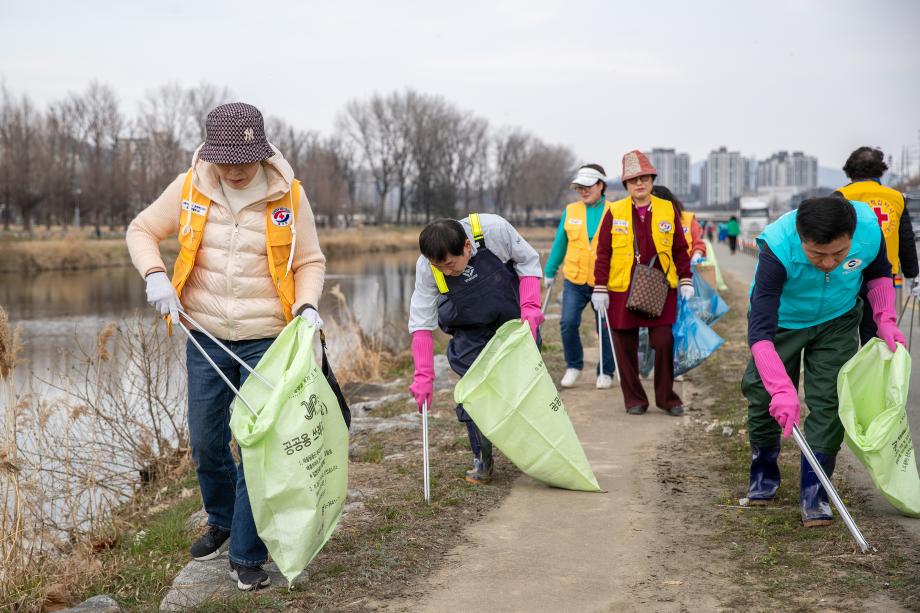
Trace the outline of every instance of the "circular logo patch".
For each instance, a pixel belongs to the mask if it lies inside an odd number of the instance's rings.
[[[271,216],[272,223],[277,226],[282,227],[290,225],[293,216],[290,210],[284,207],[280,207],[273,210]]]
[[[844,263],[843,268],[848,271],[854,270],[858,268],[862,264],[862,260],[855,258],[850,260],[849,260]]]
[[[672,227],[673,227],[671,223],[666,221],[663,221],[659,223],[659,228],[660,232],[665,233],[672,231]]]

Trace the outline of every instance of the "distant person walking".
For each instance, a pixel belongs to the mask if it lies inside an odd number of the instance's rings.
[[[694,297],[690,259],[680,216],[672,203],[652,195],[652,187],[657,171],[644,154],[635,150],[624,155],[621,179],[629,195],[609,205],[604,215],[598,237],[595,283],[592,299],[596,312],[606,312],[612,329],[615,352],[627,414],[636,415],[645,413],[649,404],[639,376],[638,359],[639,327],[649,328],[649,344],[655,351],[654,381],[656,407],[675,417],[684,413],[683,402],[673,389],[673,343],[672,326],[676,318],[678,286],[682,300]],[[659,316],[651,317],[639,311],[627,309],[627,300],[634,283],[634,274],[637,261],[652,266],[664,273],[667,285],[666,301]]]
[[[913,228],[903,195],[896,190],[881,184],[881,179],[888,167],[884,160],[884,154],[880,149],[863,146],[852,152],[844,165],[843,170],[851,182],[837,191],[849,200],[866,203],[876,215],[886,244],[886,253],[894,275],[900,275],[906,280],[904,286],[913,296],[920,296],[920,285],[916,278],[918,274],[918,258]],[[877,334],[872,308],[864,307],[860,324],[860,338],[863,345]],[[863,303],[867,303],[867,287],[864,283],[860,293]]]
[[[740,233],[740,228],[738,220],[735,216],[731,216],[726,225],[726,233],[728,240],[731,253],[733,255],[735,254],[737,249],[738,237]]]
[[[605,197],[607,179],[603,167],[597,164],[588,164],[579,168],[571,184],[572,189],[578,193],[580,200],[566,205],[544,270],[544,284],[548,289],[554,285],[556,274],[561,264],[563,272],[563,298],[560,325],[563,350],[567,368],[559,385],[568,388],[574,386],[584,366],[580,328],[583,310],[590,301],[594,287],[594,275],[598,230],[608,203]],[[603,373],[598,366],[596,385],[598,389],[610,388],[613,382],[614,364],[612,349],[607,335],[602,333],[600,341],[603,360]],[[595,311],[595,325],[599,315]]]
[[[325,259],[321,251],[309,202],[289,163],[265,138],[263,118],[258,108],[241,102],[217,106],[207,117],[205,143],[194,152],[190,169],[176,177],[159,197],[130,223],[126,239],[134,266],[146,278],[148,302],[177,325],[180,307],[253,368],[288,322],[298,315],[318,329],[323,325],[316,308],[324,282]],[[230,575],[241,591],[269,586],[270,578],[262,567],[269,553],[256,531],[242,463],[237,465],[231,453],[229,422],[233,393],[190,340],[185,354],[188,377],[188,426],[191,451],[208,520],[208,530],[191,545],[190,555],[199,561],[216,558],[229,538]],[[232,384],[240,387],[249,374],[204,334],[197,331],[191,333]],[[180,250],[171,279],[160,253],[159,242],[178,233]]]

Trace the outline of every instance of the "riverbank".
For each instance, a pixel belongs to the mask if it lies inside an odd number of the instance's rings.
[[[52,238],[37,238],[33,240],[15,240],[8,238],[0,239],[0,273],[91,270],[105,268],[130,266],[131,262],[125,242],[122,238],[93,239],[81,233],[68,236]],[[400,227],[385,226],[348,229],[318,229],[320,244],[327,258],[379,253],[416,249],[420,227]],[[530,227],[520,229],[528,241],[550,241],[554,236],[555,228],[545,227]],[[164,258],[170,266],[178,253],[178,240],[171,238],[162,242],[160,246]]]

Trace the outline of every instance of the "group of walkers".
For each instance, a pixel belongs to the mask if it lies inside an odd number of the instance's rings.
[[[229,539],[230,574],[241,590],[255,589],[271,583],[263,567],[269,555],[254,525],[243,466],[231,455],[229,417],[233,397],[226,381],[239,388],[249,372],[227,356],[214,337],[253,368],[290,320],[298,316],[320,329],[324,324],[317,310],[326,266],[308,198],[281,153],[266,140],[261,112],[249,104],[221,104],[208,115],[206,139],[182,174],[129,225],[127,240],[133,263],[146,280],[148,301],[172,324],[195,322],[205,331],[192,331],[187,352],[189,441],[208,520],[208,530],[190,546],[196,560],[215,559]],[[694,297],[693,266],[707,256],[702,227],[669,190],[654,183],[658,172],[643,153],[631,150],[622,157],[621,183],[629,195],[613,202],[605,198],[609,180],[600,164],[582,165],[571,182],[580,199],[566,206],[545,269],[538,254],[506,219],[493,214],[472,214],[462,220],[440,219],[422,229],[409,317],[414,373],[410,390],[421,412],[431,406],[434,394],[434,329],[450,334],[446,355],[451,368],[463,376],[501,326],[512,319],[527,322],[536,344],[541,344],[541,275],[551,289],[561,266],[563,276],[561,330],[566,366],[560,385],[574,387],[585,365],[579,330],[583,311],[590,301],[599,330],[609,325],[610,334],[600,334],[602,364],[596,373],[595,387],[608,390],[618,373],[626,414],[641,415],[650,405],[638,369],[639,330],[646,327],[654,354],[654,406],[672,416],[683,415],[684,403],[674,388],[672,330],[679,302]],[[873,149],[856,151],[846,165],[853,182],[834,196],[809,200],[768,227],[758,240],[762,252],[751,297],[749,340],[753,357],[744,376],[744,392],[748,399],[752,456],[749,500],[764,504],[775,496],[780,479],[777,461],[780,439],[799,421],[798,385],[801,354],[805,363],[805,397],[811,411],[805,431],[830,475],[843,433],[836,412],[836,373],[859,347],[859,334],[880,336],[891,347],[904,340],[895,323],[892,267],[911,277],[917,275],[917,259],[903,201],[877,181],[886,168]],[[460,404],[455,413],[466,428],[474,460],[465,480],[476,485],[490,481],[493,471],[492,446]],[[665,281],[664,305],[656,314],[635,307],[639,266],[657,270]],[[802,464],[803,518],[812,522],[830,519],[826,496]],[[159,242],[177,234],[181,250],[170,279],[160,253]]]

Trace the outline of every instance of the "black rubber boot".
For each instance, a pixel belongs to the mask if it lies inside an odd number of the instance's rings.
[[[752,458],[750,468],[749,490],[747,496],[750,505],[757,506],[767,505],[774,500],[780,485],[781,479],[778,463],[778,458],[780,451],[780,445],[759,447],[752,445]]]
[[[487,483],[491,480],[493,469],[493,450],[491,442],[482,434],[477,427],[473,426],[478,444],[479,448],[479,455],[474,459],[474,463],[472,469],[466,472],[465,479],[468,483],[479,484]]]
[[[826,526],[832,524],[833,516],[831,506],[828,501],[828,495],[811,466],[803,455],[801,459],[801,474],[800,495],[802,522],[805,527]],[[826,475],[830,479],[834,471],[836,460],[836,454],[832,455],[819,452],[814,452]]]

